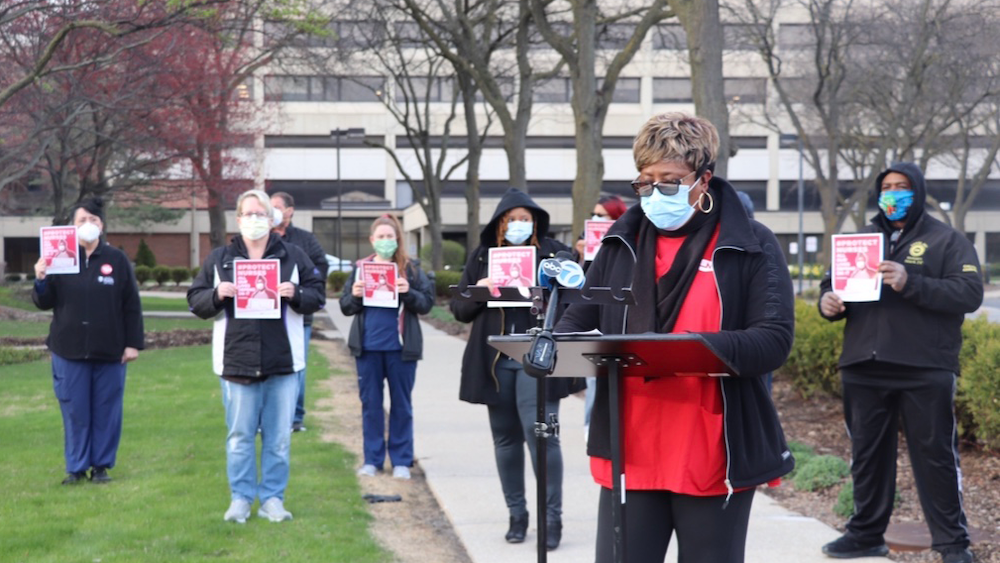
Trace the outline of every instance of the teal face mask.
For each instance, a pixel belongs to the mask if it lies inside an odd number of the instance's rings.
[[[394,239],[380,239],[373,242],[373,246],[377,255],[383,259],[391,259],[394,255],[398,247],[398,242]]]
[[[882,192],[879,196],[878,205],[885,215],[890,221],[899,221],[904,219],[913,203],[914,193],[912,190],[891,190]]]

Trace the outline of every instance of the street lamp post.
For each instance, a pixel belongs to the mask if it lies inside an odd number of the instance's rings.
[[[343,260],[343,252],[342,241],[343,237],[342,196],[341,165],[341,139],[345,137],[349,139],[355,139],[364,138],[365,134],[364,128],[353,128],[343,129],[339,128],[330,131],[330,135],[336,140],[336,176],[337,198],[337,243],[336,248],[338,260]],[[340,263],[336,265],[338,272],[340,269]]]
[[[802,295],[803,290],[804,270],[804,179],[804,164],[803,141],[798,135],[792,134],[784,134],[779,136],[781,143],[785,146],[789,146],[794,142],[797,146],[799,159],[797,193],[798,217],[797,252],[798,258],[798,295]]]

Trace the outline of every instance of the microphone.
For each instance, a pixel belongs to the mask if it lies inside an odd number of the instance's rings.
[[[555,257],[542,260],[539,266],[538,277],[539,285],[551,290],[550,296],[541,330],[536,335],[528,352],[524,355],[522,363],[526,373],[534,377],[544,377],[554,371],[556,360],[556,348],[552,332],[559,300],[559,287],[576,289],[583,286],[585,279],[582,267],[574,261],[571,254],[565,251],[559,251]]]

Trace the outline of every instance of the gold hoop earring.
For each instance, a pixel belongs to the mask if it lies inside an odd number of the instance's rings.
[[[705,214],[711,213],[714,208],[714,199],[708,191],[704,191],[699,197],[697,204],[700,211]],[[708,209],[704,209],[703,199],[706,195],[709,200],[709,205]]]

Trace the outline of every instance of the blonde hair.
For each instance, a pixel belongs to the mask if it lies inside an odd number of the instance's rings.
[[[240,194],[236,203],[236,212],[237,216],[240,216],[242,212],[242,206],[245,199],[249,197],[255,197],[266,210],[266,216],[270,219],[273,215],[273,208],[270,201],[270,197],[263,190],[252,189]]]
[[[716,127],[705,119],[680,112],[669,112],[653,116],[642,126],[633,143],[633,152],[636,168],[640,171],[650,165],[663,161],[676,161],[686,163],[693,171],[701,171],[714,165],[718,153],[720,141]]]
[[[397,248],[392,259],[396,264],[401,277],[406,278],[406,268],[410,260],[404,247],[403,240],[402,226],[396,217],[389,214],[383,214],[374,220],[370,229],[370,236],[373,236],[377,228],[382,225],[389,225],[393,230],[395,234],[397,242]]]

